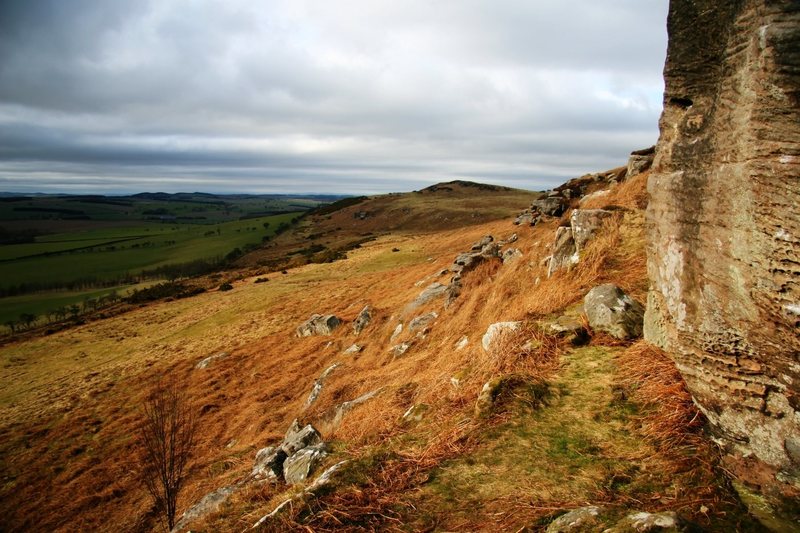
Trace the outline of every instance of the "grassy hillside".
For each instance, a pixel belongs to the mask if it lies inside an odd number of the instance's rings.
[[[348,236],[397,216],[399,228],[351,250],[346,261],[298,266],[258,284],[254,277],[235,281],[233,290],[153,304],[119,316],[0,348],[0,466],[2,474],[0,530],[48,530],[151,531],[159,527],[137,474],[137,450],[134,436],[141,403],[150,388],[166,375],[186,387],[202,429],[179,505],[181,512],[214,489],[236,482],[250,472],[256,450],[280,440],[294,417],[315,424],[334,451],[323,466],[349,460],[331,490],[269,522],[266,531],[541,530],[561,512],[590,503],[604,506],[603,520],[611,521],[631,510],[671,510],[707,531],[747,530],[752,524],[714,469],[715,455],[698,433],[698,415],[669,361],[655,349],[594,334],[588,347],[577,348],[541,329],[541,322],[564,314],[579,317],[582,297],[593,286],[611,280],[640,301],[647,291],[641,202],[646,175],[619,186],[601,202],[623,208],[589,246],[575,269],[547,278],[543,263],[560,220],[553,219],[533,227],[512,225],[510,218],[472,222],[480,197],[467,191],[446,210],[427,200],[429,193],[365,201],[377,213],[372,220],[352,217],[359,205],[317,217],[317,224],[353,224]],[[414,308],[408,304],[432,281],[448,282],[442,270],[486,233],[504,239],[516,231],[522,259],[511,263],[487,262],[464,277],[462,295],[445,309],[439,299]],[[245,530],[294,492],[282,485],[261,484],[239,491],[220,510],[191,525],[193,531]],[[295,338],[293,329],[313,313],[334,313],[346,322],[330,336]],[[487,381],[501,378],[515,384],[487,416],[475,413],[476,400]],[[480,338],[492,322],[522,320],[524,327],[486,352]],[[439,315],[423,337],[405,331],[391,341],[397,324],[434,309]],[[381,393],[333,424],[330,414],[336,405],[380,388]],[[305,410],[305,401],[317,376],[336,361],[344,365],[327,380],[317,403]],[[373,322],[357,337],[351,323],[367,302],[375,308]],[[413,207],[459,214],[460,227],[448,227],[455,215],[426,221],[413,215]],[[220,352],[229,354],[206,369],[195,370],[197,361]],[[414,344],[405,355],[394,357],[389,348],[403,340]],[[416,405],[422,414],[417,421],[404,420],[403,414]],[[355,355],[342,352],[356,341],[364,349]],[[467,347],[455,348],[466,335]]]

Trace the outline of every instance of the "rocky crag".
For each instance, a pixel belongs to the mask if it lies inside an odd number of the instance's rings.
[[[672,0],[668,19],[669,43],[665,74],[666,90],[655,159],[648,185],[648,271],[651,282],[644,337],[671,353],[726,455],[728,469],[735,474],[737,490],[766,525],[777,530],[797,530],[800,489],[800,178],[800,6],[795,0],[714,2],[709,0]]]

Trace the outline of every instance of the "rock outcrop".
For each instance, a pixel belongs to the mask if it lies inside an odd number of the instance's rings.
[[[771,511],[760,512],[763,523],[789,531],[800,523],[796,503],[800,497],[800,263],[800,9],[794,0],[718,2],[711,0],[672,0],[668,19],[669,41],[665,78],[664,110],[660,122],[661,133],[648,183],[648,269],[651,282],[645,328],[645,338],[670,352],[725,452],[728,471],[734,473],[740,492],[757,494]]]

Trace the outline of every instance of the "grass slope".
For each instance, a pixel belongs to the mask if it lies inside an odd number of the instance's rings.
[[[714,456],[692,446],[674,454],[659,443],[659,424],[647,424],[640,416],[663,416],[661,408],[638,399],[615,403],[615,382],[629,375],[623,370],[646,356],[596,335],[593,346],[573,351],[562,342],[536,332],[536,321],[574,309],[591,286],[612,280],[640,300],[646,292],[642,216],[636,205],[646,177],[621,185],[607,201],[629,208],[590,245],[575,270],[548,278],[540,261],[546,254],[559,220],[530,227],[513,227],[507,219],[436,230],[436,226],[384,235],[350,252],[346,261],[300,266],[256,285],[251,277],[235,282],[232,290],[150,305],[124,315],[0,348],[0,467],[2,474],[0,530],[88,530],[149,531],[158,525],[136,474],[135,410],[154,383],[166,375],[186,386],[203,428],[179,507],[183,511],[210,491],[240,479],[250,470],[256,449],[279,440],[294,417],[316,424],[335,450],[327,465],[347,457],[351,461],[336,490],[313,501],[310,508],[297,507],[268,527],[278,530],[463,530],[540,529],[559,512],[590,502],[608,503],[612,515],[629,509],[674,509],[710,530],[729,531],[731,524],[747,523],[724,485],[705,473]],[[408,305],[432,280],[448,281],[440,271],[484,234],[506,237],[517,231],[523,259],[507,265],[489,262],[465,276],[463,294],[445,310],[438,300],[414,309]],[[234,496],[220,511],[191,526],[193,531],[245,530],[292,492],[270,484],[251,487]],[[508,396],[508,406],[487,419],[474,415],[475,400],[487,379],[520,375],[523,383],[546,383],[551,392],[543,407]],[[294,328],[313,313],[335,313],[347,322],[330,337],[294,338]],[[489,323],[524,319],[528,326],[487,353],[479,345]],[[406,331],[390,342],[395,326],[431,309],[440,313],[426,337]],[[335,405],[381,387],[383,393],[349,413],[337,427],[326,416]],[[302,407],[315,379],[335,361],[344,365],[328,379],[317,403],[307,411]],[[372,324],[356,337],[349,324],[367,302],[376,310]],[[428,406],[421,423],[403,422],[402,415],[410,406]],[[205,370],[193,370],[198,360],[223,351],[230,354]],[[403,340],[415,343],[405,356],[393,358],[388,347]],[[341,353],[355,341],[365,347],[357,356]],[[464,335],[470,344],[460,351],[454,345]],[[672,435],[697,430],[675,426]],[[678,380],[667,386],[680,393]]]

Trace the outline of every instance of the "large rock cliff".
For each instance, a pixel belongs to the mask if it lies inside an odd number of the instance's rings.
[[[668,19],[669,43],[665,74],[666,87],[656,156],[648,187],[651,197],[648,209],[648,269],[651,282],[644,336],[671,353],[722,447],[741,493],[771,507],[789,521],[761,514],[777,528],[798,527],[797,499],[800,494],[800,107],[800,4],[795,0],[672,0]]]

